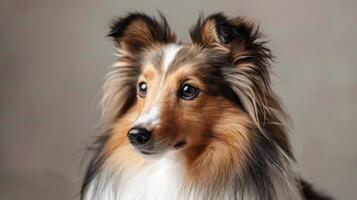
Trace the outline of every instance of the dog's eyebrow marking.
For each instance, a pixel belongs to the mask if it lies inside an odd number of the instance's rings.
[[[170,65],[176,57],[177,53],[179,52],[182,47],[182,46],[175,44],[170,44],[166,46],[163,51],[163,60],[162,65],[163,71],[167,71]]]
[[[150,109],[147,113],[145,113],[139,116],[137,120],[135,121],[134,126],[142,126],[147,128],[150,129],[150,127],[159,123],[160,119],[160,108],[157,106],[155,106],[151,108]]]

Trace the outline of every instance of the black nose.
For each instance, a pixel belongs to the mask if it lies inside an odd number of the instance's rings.
[[[134,127],[129,130],[128,135],[129,140],[132,145],[141,145],[146,143],[150,140],[151,134],[151,132],[144,128]]]

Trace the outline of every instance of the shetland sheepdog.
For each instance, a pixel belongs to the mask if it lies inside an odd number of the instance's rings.
[[[102,109],[102,122],[103,132],[96,142],[95,154],[89,166],[83,182],[81,200],[276,200],[331,199],[315,193],[310,185],[302,180],[295,167],[295,161],[287,133],[287,115],[278,98],[271,88],[269,72],[273,56],[256,24],[242,17],[230,18],[221,13],[211,15],[207,18],[201,17],[189,32],[193,43],[176,42],[176,36],[170,29],[166,20],[161,14],[159,19],[148,16],[142,13],[130,13],[125,17],[114,20],[109,35],[115,42],[118,59],[113,65],[105,80],[103,88]]]

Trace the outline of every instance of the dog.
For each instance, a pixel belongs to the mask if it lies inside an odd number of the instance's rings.
[[[118,58],[107,75],[103,86],[102,111],[102,122],[103,132],[95,144],[95,154],[90,163],[83,182],[81,193],[81,200],[304,200],[330,200],[330,197],[320,195],[306,182],[302,180],[295,166],[295,160],[288,137],[288,117],[279,99],[271,88],[269,74],[273,56],[257,24],[243,17],[230,18],[221,13],[199,18],[197,23],[190,29],[191,44],[176,42],[176,38],[163,15],[158,19],[136,11],[114,21],[108,36],[114,40]]]

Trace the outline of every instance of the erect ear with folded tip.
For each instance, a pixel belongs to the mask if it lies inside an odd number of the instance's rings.
[[[229,19],[221,13],[217,13],[209,16],[206,18],[200,17],[198,21],[192,28],[190,31],[191,38],[193,42],[200,45],[212,47],[223,48],[229,51],[234,55],[244,51],[249,51],[250,49],[255,47],[255,45],[260,44],[257,40],[261,35],[258,30],[258,27],[252,22],[248,20],[243,17],[238,17]]]
[[[158,44],[163,44],[173,42],[175,42],[176,37],[171,31],[165,18],[160,13],[160,19],[159,21],[154,18],[141,13],[131,13],[126,16],[113,21],[110,32],[108,36],[113,38],[118,48],[129,52],[130,53],[137,53],[153,45]]]

